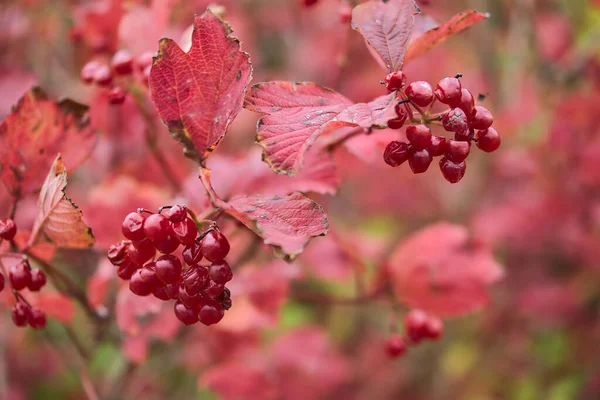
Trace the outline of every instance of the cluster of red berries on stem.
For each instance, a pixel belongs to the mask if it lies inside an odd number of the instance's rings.
[[[206,325],[218,323],[232,304],[229,290],[225,286],[233,277],[233,273],[225,258],[231,249],[228,240],[215,223],[211,223],[210,227],[201,234],[188,209],[181,205],[161,207],[156,214],[143,209],[127,214],[122,224],[122,233],[127,239],[111,246],[108,252],[108,260],[117,267],[117,275],[124,280],[129,280],[129,290],[139,296],[152,295],[163,301],[175,300],[174,313],[179,320],[187,326],[200,322]],[[179,257],[173,254],[180,246],[184,246],[182,253],[183,262]]]
[[[109,103],[114,105],[121,104],[125,101],[127,93],[123,87],[128,85],[132,79],[137,79],[142,82],[147,83],[152,64],[153,54],[148,52],[135,57],[126,50],[121,49],[114,54],[109,63],[93,60],[85,64],[80,73],[81,80],[86,84],[93,84],[108,91],[108,99]]]
[[[493,127],[493,114],[483,106],[475,105],[475,100],[471,92],[462,86],[459,76],[442,78],[434,89],[427,81],[414,81],[406,86],[406,76],[402,71],[389,74],[384,82],[389,92],[397,92],[401,99],[395,107],[396,117],[388,121],[388,128],[399,130],[408,122],[405,133],[409,143],[394,140],[388,144],[384,153],[384,161],[394,168],[407,161],[414,174],[424,173],[429,167],[434,157],[442,157],[439,163],[440,169],[445,179],[451,183],[457,183],[463,178],[466,171],[466,159],[470,152],[471,142],[475,142],[478,148],[486,152],[493,152],[500,146],[501,140],[497,131]],[[430,125],[441,125],[445,130],[454,134],[452,139],[432,134]],[[449,106],[449,109],[440,113],[432,114],[432,108],[436,102]]]
[[[24,327],[28,325],[35,329],[43,329],[46,325],[46,314],[39,308],[30,306],[29,304],[20,292],[25,289],[27,289],[32,292],[38,292],[46,284],[47,280],[45,273],[41,270],[37,269],[32,269],[27,258],[24,257],[22,261],[12,266],[8,272],[8,279],[14,295],[17,301],[16,305],[12,309],[11,318],[15,326],[20,327]],[[12,241],[17,233],[17,228],[15,222],[9,218],[0,219],[0,240]],[[4,274],[0,273],[0,292],[4,290],[6,282]]]
[[[386,344],[386,351],[389,357],[394,358],[400,357],[408,350],[409,346],[416,346],[424,340],[439,340],[443,334],[443,322],[437,317],[428,314],[420,310],[415,309],[407,313],[404,319],[404,336],[397,335],[393,335],[388,338]]]

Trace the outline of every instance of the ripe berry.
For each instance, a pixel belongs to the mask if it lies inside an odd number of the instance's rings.
[[[191,308],[185,307],[187,306],[180,301],[176,301],[174,305],[174,311],[175,315],[180,321],[186,325],[192,325],[198,322],[198,316],[196,312]]]
[[[220,284],[217,283],[211,280],[209,283],[208,287],[204,290],[204,292],[208,297],[215,298],[219,297],[223,292],[224,290],[224,285]]]
[[[182,265],[179,259],[175,256],[169,254],[159,257],[156,261],[156,273],[159,279],[165,284],[173,283],[179,280],[181,273],[182,269]]]
[[[477,147],[486,152],[492,152],[499,148],[501,141],[500,135],[498,133],[495,128],[489,128],[482,131],[477,132]]]
[[[422,173],[426,172],[428,168],[432,161],[432,156],[426,148],[422,150],[414,151],[409,158],[409,165],[414,174]]]
[[[130,291],[139,296],[147,296],[151,294],[154,288],[142,278],[142,269],[137,269],[133,274],[130,279],[129,283],[129,287]]]
[[[120,279],[127,280],[131,279],[132,275],[140,268],[140,266],[134,263],[127,257],[127,259],[122,263],[117,266],[117,275]]]
[[[461,131],[455,132],[454,139],[454,140],[458,141],[462,141],[469,142],[473,139],[474,134],[474,130],[471,128],[465,131]]]
[[[153,296],[161,300],[166,301],[170,300],[171,299],[169,295],[166,290],[166,286],[160,286],[157,288],[152,292]]]
[[[170,222],[174,223],[176,222],[180,222],[186,219],[187,215],[186,206],[176,205],[172,207],[167,209],[162,213],[168,218]]]
[[[462,88],[461,91],[461,97],[457,107],[463,110],[468,117],[472,116],[475,108],[475,102],[474,98],[472,94],[468,89]]]
[[[397,335],[392,335],[386,342],[386,352],[390,358],[397,358],[403,355],[407,351],[407,346],[403,338]]]
[[[472,128],[479,130],[484,130],[490,127],[493,123],[493,115],[489,110],[482,106],[476,106],[472,115],[471,124]]]
[[[156,249],[153,243],[148,239],[143,240],[138,242],[133,242],[129,245],[127,250],[130,259],[135,263],[142,265],[148,261],[153,258],[156,253]]]
[[[178,239],[181,244],[186,245],[193,244],[197,235],[198,231],[197,226],[191,218],[187,217],[182,221],[171,223],[171,229],[174,236]]]
[[[449,105],[453,107],[457,106],[460,101],[462,93],[461,92],[462,88],[460,80],[454,77],[446,77],[439,81],[436,88],[434,92],[436,97],[441,103]]]
[[[409,84],[407,88],[405,89],[405,93],[412,102],[418,106],[423,107],[429,106],[433,102],[434,96],[433,89],[429,83],[424,81],[416,81]]]
[[[122,87],[118,86],[112,88],[109,93],[108,96],[108,100],[109,104],[114,105],[119,105],[124,103],[126,99],[126,92]]]
[[[114,72],[119,75],[127,75],[133,73],[133,56],[126,50],[118,50],[113,56],[111,62],[111,66]]]
[[[445,138],[440,136],[432,136],[431,141],[428,147],[430,154],[434,157],[443,155],[446,151],[447,147],[447,142]]]
[[[22,327],[27,325],[31,313],[29,307],[23,303],[19,302],[11,309],[11,318],[15,326]]]
[[[202,266],[193,266],[186,271],[183,276],[183,284],[187,293],[191,296],[195,296],[208,287],[210,279],[208,269]]]
[[[233,277],[233,273],[229,265],[226,261],[220,261],[222,262],[212,264],[209,268],[210,275],[210,279],[216,283],[221,284],[225,284],[230,281]]]
[[[115,266],[119,265],[125,261],[128,257],[128,253],[129,241],[121,241],[120,243],[114,244],[110,246],[108,251],[107,256],[110,262]]]
[[[435,340],[440,339],[443,334],[443,323],[440,318],[431,316],[429,316],[427,323],[425,327],[425,335],[428,339]]]
[[[29,283],[28,288],[30,291],[38,291],[46,284],[47,280],[46,276],[44,272],[38,269],[36,269],[31,271],[31,279]]]
[[[163,285],[159,279],[156,272],[156,263],[152,262],[145,265],[144,267],[140,269],[140,276],[143,281],[149,286],[152,292],[153,292]]]
[[[415,150],[422,150],[427,148],[431,142],[431,130],[425,125],[419,124],[421,125],[412,125],[406,128],[406,136],[407,138],[413,146]]]
[[[227,255],[229,253],[230,247],[229,243],[225,236],[219,231],[215,230],[211,230],[202,240],[202,253],[206,259],[212,262],[217,262],[223,260]]]
[[[224,310],[222,306],[213,300],[208,300],[200,309],[198,315],[199,321],[205,325],[209,326],[217,323],[223,318],[224,314]]]
[[[179,290],[178,299],[189,308],[198,309],[206,300],[200,295],[191,296],[185,289],[184,285],[180,285]]]
[[[178,299],[179,297],[179,292],[180,282],[175,282],[177,283],[168,284],[164,286],[165,290],[165,292],[171,300],[172,299]]]
[[[459,163],[465,160],[469,154],[470,150],[470,142],[461,141],[449,140],[446,147],[447,147],[446,156],[449,160]]]
[[[145,217],[139,213],[133,212],[127,215],[124,220],[122,224],[122,232],[124,236],[128,239],[136,241],[141,241],[146,238],[144,226],[145,222]]]
[[[145,219],[143,226],[144,234],[149,238],[156,244],[157,243],[168,239],[171,233],[170,224],[167,218],[160,214],[153,214]]]
[[[444,177],[448,182],[452,183],[456,183],[460,181],[464,177],[466,170],[466,162],[464,161],[457,163],[452,161],[445,157],[440,160],[440,169]]]
[[[95,61],[91,61],[87,63],[86,63],[82,69],[80,75],[81,80],[86,84],[90,84],[94,82],[94,79],[96,71],[101,65],[99,62]]]
[[[21,263],[14,265],[10,268],[9,275],[9,279],[11,283],[12,288],[18,291],[23,289],[28,286],[31,281],[31,274],[30,270],[28,266],[25,262],[21,262]]]
[[[113,80],[112,74],[110,68],[106,65],[99,65],[94,72],[93,77],[94,82],[99,86],[105,87],[110,85]]]
[[[171,236],[169,236],[163,240],[154,243],[155,246],[158,251],[164,254],[168,254],[172,253],[179,247],[180,243],[175,237],[170,235]]]
[[[401,128],[404,126],[406,119],[407,118],[395,118],[388,120],[387,125],[389,129],[391,129],[396,130]]]
[[[469,125],[467,116],[463,110],[459,108],[455,108],[450,111],[446,113],[442,120],[443,125],[445,130],[451,132],[462,132],[460,133],[468,132],[469,128]]]
[[[194,243],[186,246],[183,251],[183,258],[186,264],[191,266],[194,265],[199,264],[203,257],[202,250],[202,246],[200,241],[194,241]]]
[[[4,275],[0,273],[0,291],[1,293],[4,289],[5,285],[5,279]]]
[[[399,90],[403,88],[406,82],[406,75],[401,71],[393,72],[387,75],[384,82],[385,82],[386,87],[389,92],[393,92]]]
[[[12,241],[14,238],[16,234],[17,230],[16,224],[15,224],[14,220],[7,218],[3,218],[5,219],[0,219],[0,239],[3,239],[8,241]]]
[[[28,322],[31,327],[35,329],[43,329],[46,325],[46,316],[45,312],[38,308],[32,306],[29,317]]]
[[[410,154],[410,150],[408,144],[404,142],[392,141],[386,147],[384,154],[384,161],[389,165],[393,167],[397,167],[403,163],[409,158]]]
[[[428,319],[427,314],[420,310],[415,309],[406,314],[404,321],[404,327],[406,336],[415,344],[420,342],[425,336],[425,331]]]

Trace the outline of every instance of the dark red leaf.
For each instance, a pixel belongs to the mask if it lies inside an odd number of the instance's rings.
[[[64,100],[57,103],[50,100],[40,88],[34,88],[23,96],[11,113],[0,125],[0,175],[9,192],[25,194],[39,189],[56,156],[61,153],[64,160],[74,170],[91,154],[97,138],[89,125],[88,107],[70,100]]]
[[[387,67],[392,71],[400,71],[402,67],[414,24],[414,16],[420,12],[419,8],[413,0],[371,0],[355,7],[352,13],[352,27],[363,35],[368,44],[378,53]]]
[[[476,23],[489,18],[489,14],[485,13],[481,13],[474,10],[466,10],[455,15],[450,19],[438,27],[430,30],[419,36],[410,45],[406,57],[406,61],[411,60],[421,55],[451,37],[467,29]]]
[[[171,135],[183,145],[186,156],[202,163],[216,147],[225,134],[229,125],[242,108],[245,91],[251,79],[252,70],[248,54],[240,51],[240,42],[231,36],[231,27],[209,11],[195,18],[191,50],[186,54],[172,39],[161,39],[157,56],[154,61],[149,80],[153,100],[161,117],[169,129]]]

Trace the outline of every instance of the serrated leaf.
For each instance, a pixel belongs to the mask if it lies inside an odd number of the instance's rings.
[[[47,172],[59,152],[74,170],[91,154],[97,138],[89,125],[88,107],[68,99],[58,102],[51,101],[41,88],[34,88],[25,94],[0,126],[0,176],[8,190],[13,194],[26,194],[39,189]]]
[[[406,62],[419,56],[453,36],[467,29],[476,23],[489,18],[489,14],[477,12],[476,10],[466,10],[455,15],[450,19],[438,27],[430,30],[417,37],[410,45],[406,57]]]
[[[38,213],[29,243],[30,246],[46,241],[62,248],[82,249],[91,247],[95,240],[91,230],[82,220],[82,213],[72,201],[67,197],[65,192],[67,184],[67,172],[60,154],[52,166],[40,193],[38,201]]]
[[[216,147],[226,133],[228,126],[242,109],[245,91],[251,79],[252,70],[248,54],[240,51],[240,42],[231,36],[231,27],[209,11],[199,16],[195,17],[191,49],[187,54],[171,39],[160,40],[158,55],[154,60],[149,80],[153,100],[162,119],[169,129],[171,135],[183,145],[185,155],[203,164],[205,160]]]
[[[414,25],[414,16],[420,12],[419,8],[413,0],[371,0],[355,7],[352,13],[352,27],[363,35],[368,45],[376,51],[390,71],[401,71]]]

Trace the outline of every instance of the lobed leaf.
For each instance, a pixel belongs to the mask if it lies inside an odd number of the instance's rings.
[[[406,57],[406,61],[412,60],[453,36],[467,29],[476,23],[489,18],[489,14],[485,13],[481,13],[474,10],[467,10],[457,14],[443,24],[424,33],[418,37],[410,44]]]
[[[90,126],[87,107],[68,99],[58,102],[51,101],[42,89],[36,87],[25,94],[0,126],[0,177],[9,191],[14,195],[24,195],[39,189],[47,172],[58,153],[61,153],[65,161],[75,169],[91,154],[97,139]]]
[[[91,230],[82,220],[82,213],[72,201],[67,197],[65,192],[67,184],[67,172],[60,154],[52,166],[40,193],[38,201],[38,213],[29,242],[30,246],[45,241],[64,248],[88,248],[92,246],[95,240]]]
[[[414,0],[371,0],[355,7],[352,13],[352,27],[363,35],[369,46],[374,49],[391,71],[398,71],[402,68],[414,25],[414,18],[420,11]]]
[[[240,42],[231,36],[231,27],[209,11],[195,17],[191,49],[187,54],[171,39],[161,39],[158,54],[154,59],[149,81],[152,97],[160,116],[168,128],[173,138],[179,141],[184,147],[184,154],[202,164],[224,136],[230,124],[242,109],[245,91],[251,79],[252,70],[248,54],[240,50]]]

